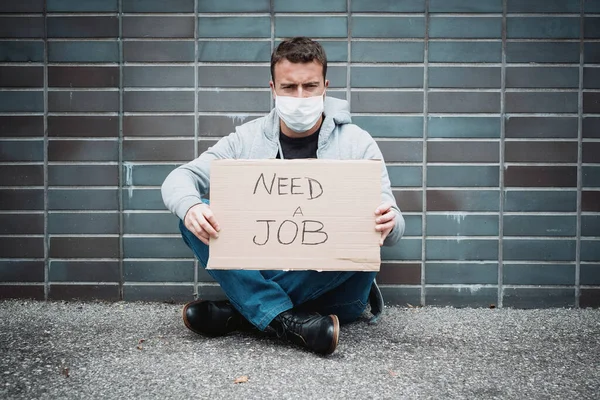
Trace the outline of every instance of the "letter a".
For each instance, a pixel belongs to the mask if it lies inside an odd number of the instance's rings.
[[[302,207],[297,207],[297,208],[294,213],[292,217],[296,217],[294,216],[299,215],[304,216],[302,211],[301,208]]]

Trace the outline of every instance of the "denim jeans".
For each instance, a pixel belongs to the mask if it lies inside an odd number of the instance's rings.
[[[323,315],[336,314],[342,324],[354,321],[362,314],[366,307],[371,286],[377,272],[359,272],[337,271],[318,272],[313,270],[299,271],[261,270],[220,270],[206,269],[207,273],[217,281],[234,307],[248,320],[260,330],[264,330],[279,313],[292,309],[317,312]],[[184,241],[192,250],[204,269],[208,263],[209,255],[209,247],[202,242],[180,222],[179,227]]]

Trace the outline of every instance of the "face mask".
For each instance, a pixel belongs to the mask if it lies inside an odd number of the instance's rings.
[[[323,95],[319,95],[305,98],[286,96],[276,96],[276,109],[279,116],[290,129],[297,133],[306,132],[314,126],[321,116],[324,110],[324,102]]]

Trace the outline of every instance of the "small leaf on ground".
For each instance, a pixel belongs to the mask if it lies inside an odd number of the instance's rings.
[[[234,380],[234,384],[244,383],[248,382],[249,378],[247,375],[244,375],[239,377]]]

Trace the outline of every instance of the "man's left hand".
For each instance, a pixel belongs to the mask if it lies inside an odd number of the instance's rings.
[[[393,209],[391,204],[387,203],[382,203],[375,211],[376,221],[375,231],[381,232],[381,236],[380,240],[379,245],[382,246],[387,236],[391,232],[395,225],[395,213]]]

